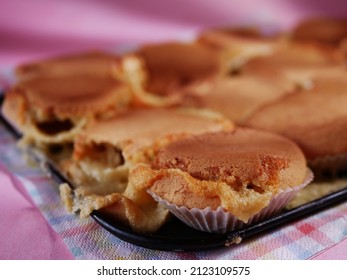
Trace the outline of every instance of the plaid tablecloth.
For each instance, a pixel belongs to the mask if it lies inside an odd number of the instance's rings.
[[[13,137],[1,123],[0,126],[0,161],[21,180],[27,191],[48,222],[62,239],[75,258],[80,259],[307,259],[319,252],[338,243],[347,236],[347,202],[312,216],[270,232],[242,242],[241,244],[209,251],[179,253],[159,251],[147,249],[122,241],[101,227],[92,218],[81,219],[66,212],[60,200],[57,183],[47,176],[39,166],[30,166],[25,160],[21,152],[16,146],[16,142]]]

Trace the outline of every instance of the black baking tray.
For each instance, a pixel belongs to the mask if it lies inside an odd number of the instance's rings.
[[[143,234],[137,233],[129,228],[122,225],[110,217],[105,215],[98,211],[93,211],[90,216],[105,229],[124,241],[143,247],[152,249],[170,251],[197,251],[231,246],[243,240],[277,228],[278,227],[315,213],[327,208],[338,204],[347,201],[347,185],[346,188],[302,205],[290,210],[284,210],[279,214],[263,221],[231,232],[226,234],[217,234],[202,232],[194,229],[186,225],[174,217],[155,233],[149,234]],[[69,182],[55,166],[47,160],[40,158],[41,164],[51,177],[52,176],[58,183]],[[20,135],[7,121],[0,112],[0,120],[3,124],[13,135],[16,139],[20,139]],[[0,92],[0,107],[4,98]]]

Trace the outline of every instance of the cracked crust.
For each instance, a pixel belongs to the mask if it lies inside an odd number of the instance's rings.
[[[169,219],[169,212],[162,205],[158,204],[152,200],[148,203],[138,203],[137,199],[132,199],[120,193],[113,193],[106,195],[97,195],[93,194],[83,197],[75,196],[72,191],[69,185],[65,184],[60,184],[60,195],[64,203],[66,210],[71,213],[78,211],[80,212],[80,216],[84,218],[88,216],[94,210],[99,210],[100,212],[113,218],[132,228],[134,231],[142,233],[151,233],[156,231]],[[145,192],[144,195],[149,196]]]
[[[93,123],[77,138],[75,148],[74,158],[77,160],[83,157],[85,149],[91,143],[107,143],[113,145],[121,150],[125,160],[137,161],[137,158],[142,158],[140,151],[160,145],[172,141],[173,139],[185,137],[191,135],[224,130],[232,130],[234,127],[232,123],[223,117],[207,110],[183,109],[135,109],[133,110],[124,112],[110,119]]]
[[[130,182],[138,188],[151,191],[163,199],[180,206],[203,209],[207,207],[214,209],[221,205],[240,219],[246,221],[252,216],[268,205],[272,197],[278,193],[301,184],[304,180],[306,175],[306,161],[303,154],[296,144],[285,138],[271,133],[261,132],[256,130],[239,128],[232,132],[225,132],[206,134],[175,141],[160,149],[151,165],[140,165],[130,173]]]
[[[143,190],[135,188],[128,180],[128,173],[137,163],[149,161],[160,147],[169,143],[175,139],[203,133],[223,130],[229,131],[234,128],[232,123],[217,114],[202,110],[152,109],[135,109],[121,113],[114,118],[92,123],[78,137],[75,143],[73,159],[65,165],[65,171],[77,187],[74,191],[74,198],[66,194],[66,187],[62,187],[65,203],[69,209],[80,210],[83,215],[87,215],[95,209],[101,209],[128,224],[135,230],[141,232],[152,232],[158,229],[165,221],[169,212],[156,202]]]

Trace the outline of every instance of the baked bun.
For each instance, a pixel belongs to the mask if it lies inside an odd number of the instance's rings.
[[[311,18],[301,22],[295,27],[292,33],[292,39],[300,41],[317,42],[334,46],[338,46],[338,45],[343,39],[347,37],[347,19],[337,18],[324,18]]]
[[[214,49],[220,52],[223,59],[223,68],[226,73],[232,73],[236,72],[247,62],[255,58],[269,55],[273,53],[281,42],[281,38],[263,36],[259,31],[250,28],[248,29],[214,29],[206,31],[199,35],[198,42]]]
[[[256,75],[254,76],[269,78],[280,83],[289,91],[295,90],[299,88],[307,89],[311,88],[311,82],[305,73],[306,71],[309,73],[316,69],[336,66],[340,59],[337,53],[333,52],[329,49],[324,48],[320,45],[314,44],[290,42],[283,42],[271,55],[256,58],[250,61],[242,67],[241,71],[242,75]]]
[[[90,124],[76,139],[72,162],[66,162],[64,168],[67,175],[71,180],[75,187],[73,194],[66,187],[62,187],[65,203],[71,211],[80,211],[81,215],[88,215],[94,210],[107,208],[107,211],[116,212],[136,230],[143,221],[136,225],[131,222],[132,218],[131,214],[134,207],[138,208],[137,212],[143,212],[139,217],[156,220],[156,224],[149,221],[154,227],[146,226],[143,230],[156,231],[160,223],[164,223],[167,215],[163,215],[162,208],[145,191],[136,189],[128,182],[128,173],[137,164],[150,161],[158,149],[174,140],[204,133],[220,131],[229,131],[234,129],[233,124],[216,114],[202,110],[148,109],[133,109],[122,113],[112,118]],[[118,206],[123,210],[117,211]],[[126,208],[131,206],[131,209]]]
[[[282,99],[271,104],[267,105],[260,109],[245,121],[245,125],[255,128],[271,131],[281,134],[291,139],[301,147],[313,169],[316,169],[312,163],[318,160],[330,157],[339,157],[347,153],[347,133],[345,128],[347,124],[347,109],[345,105],[347,101],[346,88],[347,90],[347,83],[346,79],[321,79],[316,81],[314,88],[310,91],[301,92],[287,96]],[[324,167],[331,170],[333,169],[346,168],[342,166],[335,166],[332,164],[328,164]]]
[[[174,214],[179,217],[184,214],[177,209],[184,207],[184,212],[196,209],[203,211],[208,208],[207,215],[212,211],[219,211],[221,207],[223,212],[232,214],[234,218],[245,223],[269,205],[271,200],[281,193],[286,193],[285,198],[293,196],[293,191],[304,182],[307,175],[306,161],[304,155],[296,144],[285,138],[275,134],[249,129],[238,128],[231,132],[220,132],[200,135],[174,141],[160,149],[150,164],[140,165],[133,170],[130,175],[130,182],[137,188],[147,190],[159,201],[167,205],[175,205]],[[272,213],[279,212],[286,203],[279,203],[275,208],[271,208]],[[223,231],[233,229],[228,227],[215,229],[212,223],[209,231]],[[193,220],[187,224],[196,224]],[[263,213],[262,217],[269,215]]]
[[[122,70],[121,77],[130,84],[135,94],[136,102],[139,105],[144,105],[152,107],[162,107],[180,104],[183,97],[186,92],[193,88],[197,91],[206,91],[212,83],[214,79],[218,78],[222,69],[219,55],[214,51],[204,46],[193,43],[162,43],[164,44],[149,45],[141,47],[137,52],[125,55],[122,59],[121,68]]]
[[[6,93],[2,110],[4,115],[18,128],[25,138],[30,139],[35,142],[46,144],[72,142],[77,133],[85,126],[90,119],[95,118],[105,118],[114,114],[126,106],[131,100],[131,93],[127,86],[117,81],[110,77],[101,77],[81,75],[80,76],[36,78],[23,81],[15,86]]]
[[[257,109],[262,106],[278,99],[289,93],[282,84],[269,78],[253,76],[251,75],[239,76],[231,77],[227,77],[216,82],[212,88],[205,94],[191,96],[186,101],[186,106],[194,106],[212,109],[222,114],[234,122],[240,124]]]

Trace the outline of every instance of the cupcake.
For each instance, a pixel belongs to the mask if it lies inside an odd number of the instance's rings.
[[[281,136],[274,134],[250,129],[238,128],[232,132],[223,132],[204,134],[175,141],[161,148],[151,163],[137,166],[131,173],[129,179],[131,184],[137,188],[146,190],[158,201],[165,206],[177,217],[190,226],[203,231],[224,233],[247,224],[256,222],[279,212],[300,188],[304,187],[312,178],[307,169],[304,155],[295,143]]]
[[[91,75],[73,75],[62,77],[44,77],[28,79],[17,84],[6,93],[2,111],[4,115],[23,135],[26,142],[35,144],[39,146],[52,144],[57,145],[68,143],[72,143],[74,138],[86,125],[91,119],[98,118],[106,118],[112,116],[128,105],[132,97],[132,93],[126,85],[110,77],[99,77]]]
[[[316,80],[314,88],[310,91],[306,91],[286,96],[280,100],[262,107],[245,121],[245,125],[254,128],[266,130],[278,133],[289,138],[300,146],[306,157],[309,164],[317,176],[322,175],[336,175],[336,173],[342,172],[346,169],[347,139],[347,134],[346,130],[347,122],[347,97],[346,93],[347,87],[347,80],[343,77],[336,76],[324,79],[323,77]]]
[[[74,147],[73,160],[65,162],[63,169],[74,186],[73,191],[66,185],[61,186],[61,195],[67,209],[71,212],[79,211],[81,217],[87,216],[94,210],[104,211],[126,224],[136,231],[143,232],[153,232],[166,221],[168,214],[167,209],[153,200],[144,190],[137,189],[128,182],[128,174],[137,164],[150,161],[153,156],[160,147],[178,139],[210,132],[234,130],[233,124],[229,121],[218,115],[202,110],[150,109],[133,109],[124,112],[110,119],[97,121],[91,124],[77,137]]]
[[[124,55],[121,59],[121,64],[119,77],[128,83],[132,89],[135,95],[135,102],[137,105],[153,107],[165,107],[180,104],[185,92],[192,88],[196,91],[203,92],[212,84],[213,80],[218,78],[221,73],[221,62],[218,53],[202,45],[193,43],[182,43],[174,42],[160,44],[146,45],[142,47],[135,52]]]

